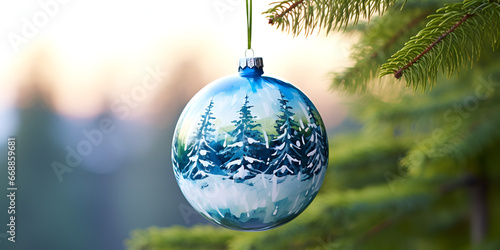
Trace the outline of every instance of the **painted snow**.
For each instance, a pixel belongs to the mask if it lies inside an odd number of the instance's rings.
[[[309,99],[293,85],[271,77],[243,77],[235,75],[214,81],[198,93],[188,104],[181,115],[174,134],[172,157],[174,172],[182,192],[193,207],[208,219],[218,224],[232,229],[257,231],[269,229],[284,224],[299,215],[312,201],[321,187],[326,170],[328,158],[328,144],[323,122],[317,110]]]
[[[291,220],[301,213],[310,203],[319,190],[325,173],[320,173],[305,181],[301,181],[299,175],[291,175],[280,177],[273,175],[258,175],[241,183],[234,182],[221,175],[210,175],[206,178],[196,181],[182,179],[178,182],[181,190],[195,210],[199,211],[203,216],[217,224],[234,229],[243,230],[266,230],[285,223]]]

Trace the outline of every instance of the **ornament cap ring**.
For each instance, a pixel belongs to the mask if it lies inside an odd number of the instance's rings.
[[[245,57],[254,57],[254,50],[250,48],[251,49],[246,49],[245,52]],[[246,53],[251,52],[251,56],[246,55],[248,54]]]

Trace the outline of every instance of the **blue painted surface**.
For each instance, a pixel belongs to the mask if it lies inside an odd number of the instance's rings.
[[[275,78],[263,75],[262,69],[254,68],[245,68],[237,74],[221,78],[209,84],[193,97],[184,110],[180,117],[174,133],[172,155],[174,172],[179,185],[184,195],[194,208],[212,222],[232,229],[254,231],[271,229],[287,222],[299,215],[311,202],[321,187],[328,161],[328,145],[326,131],[322,120],[317,110],[312,103],[301,91],[291,84]]]

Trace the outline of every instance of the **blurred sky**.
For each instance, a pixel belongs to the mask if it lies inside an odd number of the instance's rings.
[[[42,69],[45,78],[50,79],[47,87],[52,97],[52,105],[60,112],[77,116],[86,116],[98,114],[103,104],[100,100],[105,96],[114,96],[129,89],[143,78],[145,68],[158,66],[168,70],[189,59],[198,63],[207,80],[205,84],[219,77],[236,72],[237,59],[243,56],[246,44],[245,0],[189,1],[124,1],[110,0],[104,1],[50,0],[28,1],[0,2],[0,56],[0,78],[2,83],[0,107],[12,105],[29,70],[29,63],[37,57],[44,59]],[[254,1],[253,47],[257,56],[264,56],[265,72],[289,80],[309,95],[325,118],[327,126],[335,126],[340,120],[334,116],[342,116],[343,112],[339,108],[337,95],[327,91],[329,82],[328,73],[346,66],[350,41],[335,34],[327,37],[323,34],[307,37],[300,36],[295,38],[270,26],[262,12],[268,8],[268,1]]]
[[[194,214],[187,220],[182,212],[190,210],[175,181],[170,158],[172,135],[176,121],[183,107],[196,92],[215,79],[237,72],[237,60],[245,55],[246,41],[245,1],[227,0],[173,1],[134,0],[124,1],[68,0],[0,1],[0,141],[12,136],[17,137],[19,158],[17,176],[20,188],[18,230],[19,240],[15,249],[121,249],[125,240],[133,229],[153,226],[190,225],[207,222]],[[354,39],[335,34],[292,37],[270,26],[262,13],[271,1],[254,1],[253,46],[256,55],[264,57],[265,73],[292,82],[307,94],[319,110],[328,129],[334,128],[344,120],[347,112],[338,94],[328,91],[331,71],[339,71],[351,64],[347,54]],[[95,131],[103,120],[111,121],[117,129],[105,136],[99,145],[95,145],[76,167],[59,180],[53,169],[54,162],[68,164],[68,148],[75,149],[86,140],[85,131]],[[140,95],[136,91],[146,77],[159,78],[155,86]],[[123,96],[137,95],[133,103],[125,105]],[[6,197],[1,195],[0,211],[9,204]],[[5,235],[0,230],[0,249],[4,249]],[[7,214],[0,213],[0,223],[7,223]],[[0,180],[7,180],[6,171],[0,171]],[[1,169],[6,169],[6,162],[0,162]],[[7,144],[0,143],[3,152]]]

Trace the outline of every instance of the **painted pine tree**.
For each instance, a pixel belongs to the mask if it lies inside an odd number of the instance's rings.
[[[264,139],[261,132],[257,129],[262,126],[255,121],[256,117],[252,115],[251,110],[253,106],[249,104],[248,96],[245,96],[244,102],[239,111],[239,116],[237,120],[230,121],[236,126],[228,133],[232,140],[221,153],[224,156],[229,156],[225,163],[220,167],[226,170],[234,180],[241,181],[253,177],[262,172],[262,166],[264,162],[259,154],[263,146]]]
[[[211,172],[217,165],[213,161],[217,159],[215,150],[210,145],[214,140],[213,132],[215,132],[213,126],[214,124],[210,121],[215,119],[212,112],[214,104],[212,99],[201,116],[200,122],[198,123],[199,129],[195,133],[192,140],[193,142],[187,150],[188,163],[183,174],[185,178],[196,179],[202,179],[207,177],[207,173]]]
[[[309,134],[302,143],[304,144],[304,157],[307,161],[302,169],[303,175],[302,179],[306,179],[319,172],[322,166],[326,165],[328,157],[328,145],[323,144],[324,138],[327,136],[323,132],[319,123],[315,115],[309,106],[307,106],[307,127],[305,132]]]
[[[174,172],[176,178],[180,177],[182,175],[183,169],[180,168],[180,159],[181,157],[179,156],[180,154],[178,145],[176,144],[180,143],[178,141],[175,143],[173,143],[172,148],[172,161]]]
[[[284,176],[290,174],[298,174],[301,162],[300,157],[300,141],[298,140],[296,135],[299,124],[294,119],[294,113],[291,111],[292,107],[288,105],[289,100],[286,99],[284,94],[280,90],[280,97],[278,100],[280,108],[275,127],[277,133],[276,137],[272,142],[274,146],[271,156],[270,168],[267,171],[268,174],[272,169],[272,174],[279,176]]]

